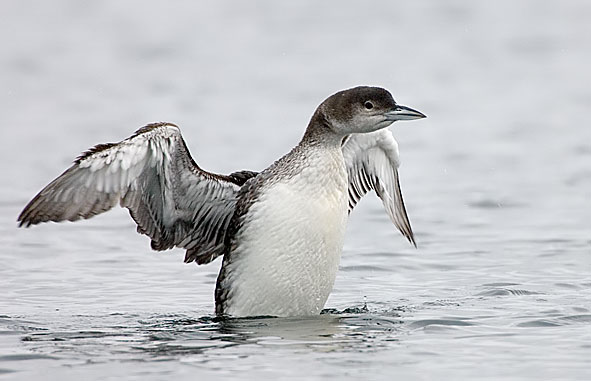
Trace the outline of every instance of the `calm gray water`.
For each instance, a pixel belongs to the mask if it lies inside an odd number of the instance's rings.
[[[591,379],[591,130],[588,117],[591,106],[591,3],[587,1],[526,1],[464,2],[460,1],[352,2],[186,2],[102,1],[2,1],[0,31],[0,244],[0,379],[114,380],[207,379],[452,379],[456,380]],[[425,112],[429,119],[393,125],[402,154],[401,183],[419,246],[413,249],[393,227],[375,196],[369,195],[351,216],[340,272],[324,316],[302,319],[248,319],[219,322],[213,320],[213,289],[220,261],[204,267],[182,264],[183,251],[150,252],[148,238],[135,234],[135,227],[125,211],[119,209],[89,221],[16,229],[16,217],[29,198],[67,167],[75,156],[96,143],[120,140],[149,121],[171,121],[180,125],[195,160],[206,169],[225,173],[240,169],[261,170],[297,143],[314,108],[332,92],[362,83],[390,88],[399,102]]]

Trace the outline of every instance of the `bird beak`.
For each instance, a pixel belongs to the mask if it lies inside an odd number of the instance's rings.
[[[407,120],[426,118],[426,115],[418,111],[405,106],[400,105],[396,105],[394,110],[388,112],[384,114],[388,121]]]

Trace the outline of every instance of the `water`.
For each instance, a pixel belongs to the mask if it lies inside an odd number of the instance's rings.
[[[314,378],[357,379],[591,379],[591,132],[587,117],[591,104],[591,3],[581,1],[515,2],[300,2],[280,5],[274,2],[197,4],[192,2],[149,4],[144,2],[4,1],[2,7],[0,67],[0,161],[3,167],[0,182],[0,377],[6,379],[239,379]],[[138,235],[126,212],[119,209],[86,222],[16,229],[15,218],[30,197],[68,166],[77,153],[97,143],[120,140],[145,123],[162,120],[179,123],[195,160],[208,170],[262,169],[297,143],[314,108],[332,92],[361,83],[390,88],[399,102],[427,113],[427,119],[393,126],[402,151],[402,186],[419,247],[415,250],[396,232],[373,194],[363,200],[351,217],[339,275],[325,314],[313,318],[214,320],[213,291],[220,260],[206,267],[182,264],[183,251],[151,253],[147,238]]]

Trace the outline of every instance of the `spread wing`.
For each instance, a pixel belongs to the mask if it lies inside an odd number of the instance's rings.
[[[118,203],[129,210],[131,216],[137,224],[137,232],[150,236],[153,250],[165,250],[176,246],[187,249],[185,262],[208,263],[223,253],[224,236],[235,207],[238,189],[250,178],[257,174],[249,171],[237,172],[227,176],[210,173],[203,170],[193,161],[177,126],[169,123],[155,123],[139,129],[135,134],[119,143],[98,145],[78,157],[70,168],[39,192],[27,205],[18,218],[20,225],[26,227],[43,222],[86,219],[109,210]]]
[[[349,212],[351,212],[360,199],[373,189],[382,201],[388,215],[398,229],[412,244],[416,246],[414,237],[405,207],[400,187],[398,170],[399,164],[399,158],[398,145],[389,129],[385,128],[374,132],[362,134],[353,134],[343,143],[342,147],[349,178]]]

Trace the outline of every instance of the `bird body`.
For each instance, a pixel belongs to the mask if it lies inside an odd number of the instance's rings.
[[[414,238],[402,197],[398,175],[398,146],[387,126],[395,121],[424,118],[420,112],[396,104],[390,93],[381,88],[358,87],[336,93],[323,102],[314,113],[302,139],[294,149],[262,172],[242,171],[221,175],[204,171],[193,161],[177,126],[170,123],[155,123],[139,129],[135,134],[119,143],[100,144],[81,155],[71,167],[44,188],[28,204],[18,218],[21,227],[44,222],[89,218],[110,209],[118,203],[129,210],[139,233],[149,235],[153,250],[163,250],[178,247],[186,249],[185,262],[208,263],[222,255],[223,261],[216,285],[216,313],[221,316],[300,316],[320,313],[332,289],[338,268],[348,215],[363,196],[372,190],[380,197],[391,220],[407,239],[414,244]]]
[[[271,181],[260,192],[256,202],[252,204],[243,219],[242,226],[232,240],[231,255],[226,256],[218,282],[217,313],[235,316],[264,315],[279,316],[319,314],[332,289],[339,263],[347,217],[347,174],[339,143],[326,147],[309,148],[298,169],[288,168],[292,172],[285,180]],[[270,171],[284,174],[282,166],[290,160],[285,160]],[[233,290],[227,294],[223,290]],[[240,287],[231,287],[235,283]]]

